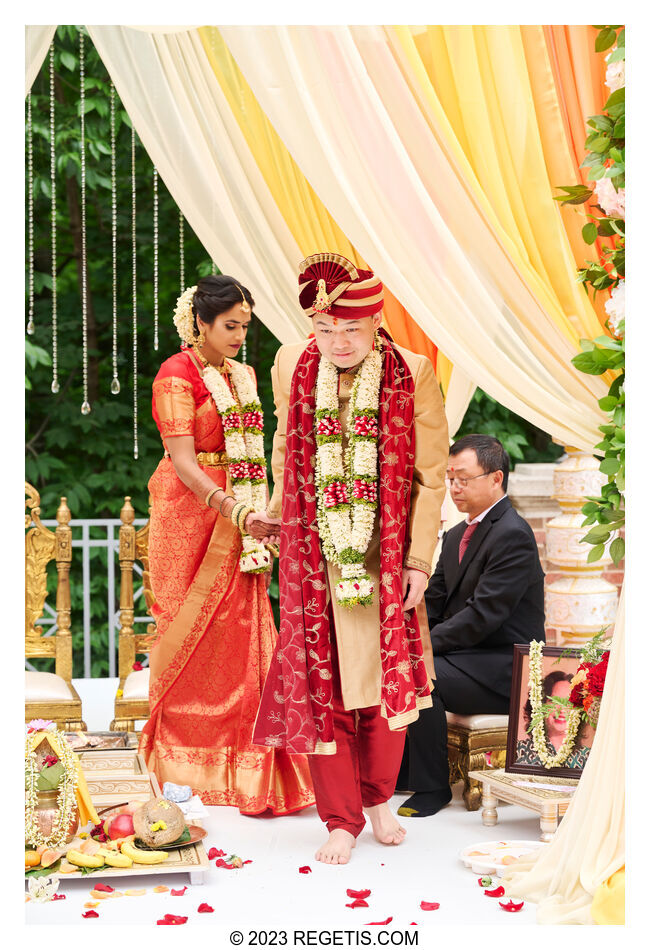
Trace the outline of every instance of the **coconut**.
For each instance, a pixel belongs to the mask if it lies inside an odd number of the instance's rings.
[[[162,797],[156,797],[141,805],[133,814],[133,824],[136,837],[150,847],[154,848],[171,843],[179,838],[182,834],[186,824],[184,815],[179,806]]]

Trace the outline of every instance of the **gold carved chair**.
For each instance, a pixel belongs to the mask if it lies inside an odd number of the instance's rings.
[[[462,780],[464,784],[463,797],[467,810],[473,811],[479,808],[481,800],[481,787],[478,781],[469,778],[469,772],[501,768],[505,766],[506,749],[508,726],[508,715],[481,714],[465,716],[447,712],[448,752],[450,771],[450,784]]]
[[[25,671],[25,721],[40,718],[53,720],[62,728],[69,730],[86,730],[82,716],[82,703],[72,683],[72,648],[70,582],[69,578],[72,556],[71,512],[63,496],[56,514],[57,526],[54,532],[45,527],[40,520],[40,495],[34,487],[26,482],[25,523],[25,656],[27,660],[38,658],[50,658],[54,660],[54,672]],[[43,636],[43,627],[35,625],[42,616],[47,596],[47,565],[53,559],[56,563],[57,578],[56,601],[56,630],[51,636]]]
[[[142,567],[142,584],[148,615],[155,600],[150,581],[148,558],[149,522],[138,529],[134,526],[135,515],[130,496],[126,496],[120,513],[121,525],[119,533],[119,560],[121,576],[120,591],[120,626],[118,652],[119,694],[115,699],[114,718],[109,728],[114,731],[135,731],[135,721],[149,719],[149,669],[132,670],[137,654],[148,654],[155,639],[155,622],[148,624],[145,633],[136,633],[134,629],[135,612],[133,575],[135,562],[139,562]]]

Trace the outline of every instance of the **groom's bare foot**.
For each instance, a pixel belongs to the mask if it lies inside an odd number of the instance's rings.
[[[374,806],[364,808],[371,822],[374,836],[378,842],[389,845],[397,845],[401,843],[406,835],[406,831],[399,823],[397,819],[392,813],[387,802]]]
[[[349,832],[338,827],[331,832],[327,841],[315,854],[316,860],[326,864],[347,864],[350,858],[352,848],[356,846],[356,841],[353,835]]]

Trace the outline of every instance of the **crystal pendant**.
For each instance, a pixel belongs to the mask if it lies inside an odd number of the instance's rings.
[[[91,407],[88,401],[86,400],[82,403],[81,409],[81,413],[84,415],[88,415],[91,411]]]
[[[30,319],[27,324],[26,331],[28,335],[33,335],[35,332],[35,327],[34,323],[32,319]]]
[[[113,395],[119,394],[120,390],[120,384],[118,378],[114,377],[111,384],[110,390]]]
[[[134,447],[133,456],[136,461],[138,458],[138,447],[136,446]]]
[[[154,350],[157,351],[158,351],[159,347],[159,344],[157,336],[154,340]]]
[[[51,392],[55,394],[59,392],[60,388],[60,385],[57,377],[52,380],[51,387]]]

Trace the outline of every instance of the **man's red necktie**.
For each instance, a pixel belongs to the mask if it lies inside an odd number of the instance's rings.
[[[459,563],[461,562],[473,534],[477,528],[480,522],[475,522],[471,524],[468,524],[464,532],[459,545]]]

